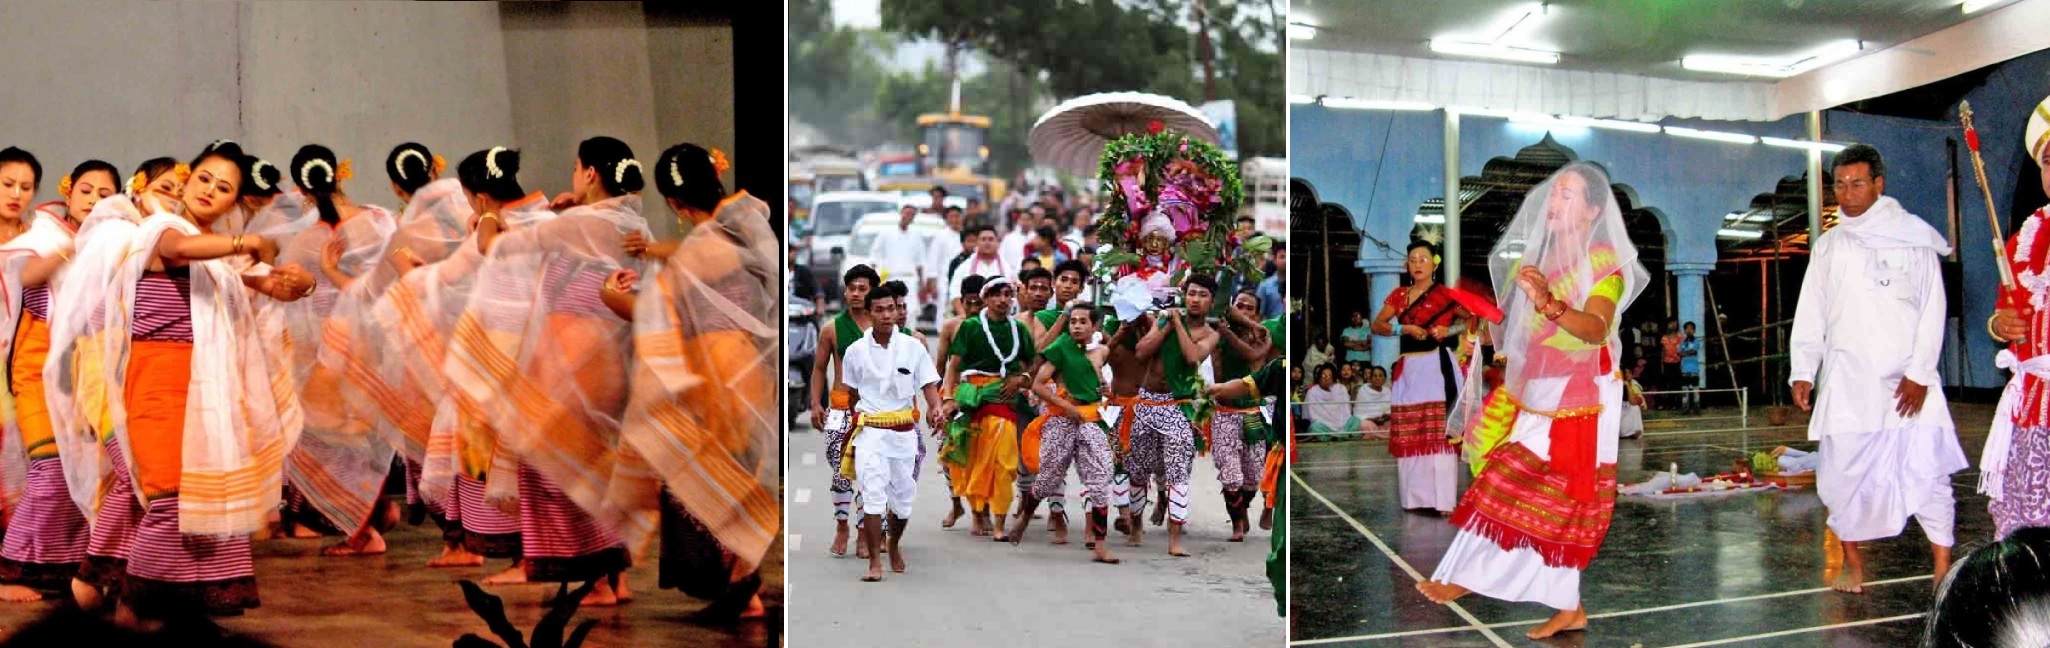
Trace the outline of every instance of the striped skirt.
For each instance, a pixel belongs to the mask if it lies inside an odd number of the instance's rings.
[[[143,510],[137,499],[136,489],[117,438],[110,437],[106,441],[114,479],[103,500],[91,526],[86,555],[79,571],[78,578],[86,583],[118,593],[126,571],[130,551]]]
[[[600,524],[571,500],[550,480],[523,462],[519,468],[519,522],[522,544],[522,555],[528,579],[539,582],[582,582],[612,575],[627,568],[630,562],[623,539],[612,529]]]
[[[174,495],[151,501],[137,525],[130,551],[122,598],[144,615],[150,610],[203,609],[210,612],[234,612],[259,606],[251,543],[247,536],[226,537],[187,535],[179,531],[178,497]]]
[[[454,477],[450,492],[448,515],[454,525],[458,525],[465,550],[490,558],[518,558],[522,556],[521,514],[503,512],[486,499],[486,484],[459,472]]]
[[[26,488],[18,509],[12,516],[0,553],[0,582],[40,589],[63,589],[78,571],[87,551],[89,530],[83,515],[71,500],[60,460],[56,458],[32,459],[28,468]]]

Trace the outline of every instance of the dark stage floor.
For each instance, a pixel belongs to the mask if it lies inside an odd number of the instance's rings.
[[[1582,596],[1591,620],[1588,630],[1534,643],[1522,635],[1553,612],[1540,604],[1507,604],[1472,594],[1447,607],[1433,604],[1416,592],[1413,585],[1432,571],[1457,531],[1445,519],[1403,512],[1397,506],[1395,464],[1381,441],[1302,443],[1295,474],[1292,520],[1291,638],[1294,645],[1371,646],[1583,646],[1891,647],[1916,645],[1932,595],[1929,545],[1912,519],[1902,536],[1868,545],[1866,594],[1857,596],[1831,592],[1823,576],[1824,509],[1813,490],[1718,495],[1701,499],[1655,502],[1623,496],[1604,545],[1582,582]],[[1812,450],[1802,427],[1712,431],[1737,426],[1735,420],[1648,421],[1645,438],[1621,442],[1618,477],[1627,484],[1678,461],[1681,472],[1725,472],[1740,450],[1786,445]],[[1958,554],[1991,541],[1992,525],[1974,468],[1956,475]],[[1991,406],[1952,405],[1967,455],[1977,465]]]
[[[388,537],[390,552],[382,557],[318,558],[319,547],[336,539],[264,541],[256,544],[256,566],[262,606],[242,617],[221,619],[220,624],[231,630],[283,647],[362,646],[445,648],[466,632],[497,641],[481,619],[466,606],[457,580],[478,580],[504,569],[510,561],[494,560],[476,568],[430,569],[423,564],[439,551],[440,535],[431,522],[421,527],[400,526]],[[584,619],[601,620],[584,645],[589,647],[693,645],[727,647],[764,646],[768,635],[762,622],[745,622],[732,629],[694,625],[684,618],[707,603],[656,586],[657,548],[627,574],[634,601],[616,607],[580,609],[570,627]],[[503,599],[509,620],[531,639],[532,630],[544,611],[539,604],[544,591],[553,593],[554,585],[512,585],[486,588]],[[49,610],[53,603],[0,603],[0,633],[9,634]],[[772,546],[763,569],[765,604],[782,605],[783,577],[782,543]]]

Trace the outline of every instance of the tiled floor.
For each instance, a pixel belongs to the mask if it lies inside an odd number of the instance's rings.
[[[427,647],[444,648],[467,632],[496,640],[482,621],[465,605],[457,579],[477,580],[503,569],[508,561],[489,561],[484,568],[430,569],[423,564],[439,550],[439,533],[431,522],[422,527],[402,526],[389,537],[391,551],[383,557],[318,558],[319,546],[334,539],[258,542],[256,563],[262,606],[242,617],[222,619],[221,624],[233,631],[285,647],[356,646]],[[731,647],[766,645],[767,633],[761,622],[744,623],[733,629],[694,625],[684,618],[706,604],[672,590],[656,589],[657,552],[652,548],[642,564],[629,571],[629,585],[636,599],[620,607],[580,609],[575,620],[601,620],[584,645],[588,647],[689,645]],[[554,586],[521,585],[487,588],[504,599],[510,621],[528,635],[542,615],[539,599]],[[50,609],[51,603],[19,604],[0,603],[0,632],[10,633]],[[766,603],[780,607],[783,587],[782,545],[772,546],[764,571]]]
[[[1459,599],[1457,610],[1429,602],[1414,590],[1418,572],[1428,577],[1456,532],[1444,519],[1403,512],[1396,504],[1394,464],[1381,441],[1303,443],[1294,470],[1298,485],[1292,503],[1292,635],[1296,645],[1375,646],[1905,646],[1916,645],[1932,595],[1929,546],[1913,522],[1902,536],[1868,545],[1868,587],[1863,597],[1830,592],[1823,578],[1823,508],[1812,490],[1735,494],[1663,503],[1622,497],[1601,552],[1583,578],[1582,594],[1591,619],[1589,630],[1534,644],[1522,634],[1553,612],[1542,605],[1505,603],[1474,595]],[[1786,445],[1813,450],[1803,428],[1700,431],[1712,427],[1733,427],[1734,421],[1649,421],[1645,438],[1621,442],[1619,479],[1632,483],[1677,461],[1682,472],[1711,473],[1725,471],[1741,450]],[[1953,476],[1957,505],[1958,554],[1990,541],[1993,528],[1973,469]],[[1952,405],[1966,452],[1976,465],[1991,406]]]

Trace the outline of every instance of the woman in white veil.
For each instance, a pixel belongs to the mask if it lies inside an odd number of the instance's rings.
[[[1528,634],[1532,639],[1584,628],[1588,620],[1579,597],[1579,577],[1596,554],[1612,519],[1616,486],[1615,459],[1623,388],[1619,375],[1616,319],[1645,286],[1646,274],[1629,239],[1605,172],[1591,163],[1571,163],[1531,192],[1490,255],[1491,276],[1505,320],[1496,330],[1497,351],[1508,356],[1502,385],[1487,393],[1481,381],[1468,381],[1448,419],[1448,433],[1462,437],[1477,478],[1453,514],[1460,531],[1431,578],[1417,588],[1434,602],[1445,603],[1473,591],[1500,600],[1538,602],[1559,611]]]

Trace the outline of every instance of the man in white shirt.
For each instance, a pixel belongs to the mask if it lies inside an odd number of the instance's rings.
[[[1006,266],[1015,270],[1020,268],[1029,248],[1036,237],[1036,229],[1044,214],[1044,207],[1040,205],[1031,205],[1023,215],[1015,215],[1010,224],[1010,229],[1002,238],[1000,252]]]
[[[873,242],[870,255],[874,264],[886,280],[902,280],[908,285],[923,285],[922,268],[927,258],[928,246],[924,237],[910,229],[919,212],[911,204],[901,207],[899,229],[880,231]],[[907,312],[906,326],[916,324],[920,316],[918,296],[907,295],[905,301]]]
[[[954,296],[949,291],[949,265],[962,251],[961,237],[963,222],[962,209],[955,207],[946,207],[943,213],[948,229],[934,234],[928,244],[924,259],[920,300],[929,303],[937,303],[941,306],[935,317],[935,322],[943,322],[951,316],[950,305]]]
[[[905,319],[905,297],[909,290],[901,281],[888,281],[868,295],[868,306],[875,323],[868,334],[849,348],[843,361],[845,383],[853,392],[860,423],[853,442],[855,476],[862,494],[862,536],[868,547],[881,547],[881,517],[888,515],[887,549],[893,573],[905,573],[906,566],[900,543],[915,501],[917,459],[921,445],[917,433],[916,397],[924,395],[927,421],[936,429],[942,424],[940,417],[939,376],[929,353],[917,339],[895,333]],[[882,580],[881,552],[869,551],[869,570],[862,581],[873,582]]]
[[[1792,387],[1797,406],[1813,410],[1808,438],[1822,442],[1817,492],[1829,511],[1828,526],[1844,546],[1845,568],[1832,587],[1846,593],[1861,593],[1864,573],[1859,544],[1901,534],[1908,517],[1916,518],[1931,543],[1937,583],[1948,569],[1955,516],[1950,474],[1968,467],[1939,383],[1938,364],[1944,331],[1945,299],[1938,258],[1950,252],[1945,236],[1883,194],[1885,169],[1879,153],[1868,145],[1854,145],[1835,155],[1832,168],[1842,218],[1837,226],[1817,239],[1802,286],[1791,336]]]
[[[957,299],[963,297],[962,281],[971,276],[989,277],[1002,276],[1009,277],[1018,270],[1018,266],[1006,263],[999,254],[999,239],[995,231],[985,226],[979,225],[971,228],[971,238],[975,246],[975,253],[958,265],[953,271],[949,283],[949,294]],[[966,312],[962,315],[973,315],[973,312]]]

